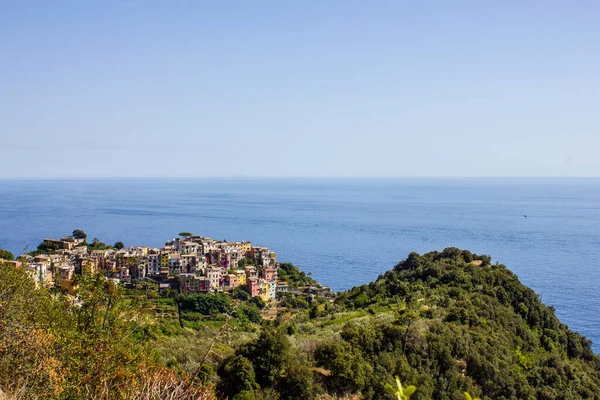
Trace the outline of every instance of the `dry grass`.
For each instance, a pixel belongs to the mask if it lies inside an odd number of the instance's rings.
[[[0,400],[25,400],[32,399],[32,397],[31,396],[27,396],[27,392],[26,387],[23,386],[18,389],[6,391],[1,390],[0,388]]]
[[[115,396],[114,388],[107,387],[103,389],[84,387],[87,393],[86,398],[96,400],[103,400],[117,398],[123,400],[217,400],[214,392],[214,388],[210,385],[201,386],[197,384],[190,384],[188,380],[182,379],[177,376],[175,372],[167,370],[159,370],[149,373],[144,379],[130,382],[124,385],[116,397]],[[16,389],[4,391],[0,388],[0,400],[38,400],[40,397],[33,395],[25,384]]]
[[[121,394],[120,398],[124,400],[216,400],[213,388],[207,386],[189,385],[187,381],[178,379],[175,373],[163,372],[150,375],[144,381],[137,385],[126,386]],[[110,398],[110,395],[105,393],[99,393],[89,396],[90,399],[105,399]]]

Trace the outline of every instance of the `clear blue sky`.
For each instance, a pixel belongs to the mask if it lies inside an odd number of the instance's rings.
[[[104,177],[337,176],[371,177],[423,176],[600,176],[600,1],[588,1],[241,1],[0,1],[0,178]]]

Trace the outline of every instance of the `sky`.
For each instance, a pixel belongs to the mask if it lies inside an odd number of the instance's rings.
[[[40,1],[0,0],[0,179],[167,177],[427,177],[600,176],[600,5],[599,1],[444,1],[274,1],[150,1]]]

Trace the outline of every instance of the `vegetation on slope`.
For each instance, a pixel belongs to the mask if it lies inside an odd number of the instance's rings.
[[[221,294],[182,296],[175,293],[133,289],[125,291],[99,277],[79,276],[77,300],[42,288],[35,291],[27,274],[9,263],[0,267],[0,389],[11,391],[25,386],[30,397],[53,398],[151,398],[141,395],[153,383],[165,390],[181,390],[181,398],[190,398],[188,390],[196,390],[197,396],[212,396],[206,385],[216,385],[218,398],[243,399],[321,399],[342,398],[391,399],[390,386],[398,375],[408,387],[417,387],[410,399],[465,399],[464,392],[482,399],[600,399],[600,358],[592,352],[589,341],[559,322],[551,307],[544,306],[534,292],[520,283],[517,277],[502,265],[492,264],[490,258],[454,248],[422,255],[412,254],[374,282],[351,289],[333,300],[305,294],[283,296],[273,309],[239,289],[230,297]],[[294,269],[283,273],[296,274],[290,281],[310,283]]]
[[[349,387],[365,393],[366,397],[380,397],[381,385],[396,375],[418,387],[413,399],[459,399],[465,391],[491,399],[585,399],[600,398],[600,358],[592,352],[589,341],[561,324],[551,308],[542,304],[534,292],[520,283],[517,277],[502,265],[491,265],[489,257],[476,255],[454,248],[449,248],[441,252],[432,252],[421,256],[415,253],[371,284],[354,288],[337,299],[337,304],[350,309],[370,309],[383,305],[397,307],[394,320],[378,324],[347,324],[341,332],[341,340],[321,345],[314,354],[317,364],[333,372],[326,385],[334,391],[343,391]]]
[[[464,391],[483,399],[600,399],[600,358],[592,352],[589,341],[560,323],[551,308],[542,304],[534,292],[521,284],[515,275],[501,265],[491,265],[489,256],[479,256],[452,247],[440,252],[432,252],[421,256],[415,253],[370,284],[357,287],[340,295],[333,304],[315,299],[308,310],[283,312],[273,327],[245,347],[240,347],[221,369],[223,394],[243,398],[311,398],[324,393],[335,396],[354,395],[368,399],[390,399],[386,386],[398,375],[405,383],[417,386],[411,399],[464,399]]]
[[[156,362],[151,350],[146,332],[148,320],[143,308],[123,296],[121,288],[99,276],[81,276],[77,283],[77,298],[55,294],[44,288],[36,288],[33,281],[24,270],[9,263],[0,263],[0,390],[7,393],[16,392],[25,393],[20,397],[64,399],[99,398],[124,399],[168,398],[179,399],[205,399],[212,398],[211,392],[171,370],[166,369]]]
[[[14,260],[14,255],[10,252],[6,250],[2,249],[0,249],[0,260]]]
[[[318,282],[310,277],[304,272],[297,267],[290,263],[280,263],[278,271],[278,276],[281,281],[287,282],[290,287],[294,287],[307,286],[313,285],[320,286]]]

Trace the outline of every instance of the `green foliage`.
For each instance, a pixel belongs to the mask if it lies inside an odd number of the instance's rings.
[[[107,398],[116,399],[146,398],[144,393],[152,386],[154,393],[153,398],[170,398],[174,390],[191,394],[186,398],[198,398],[199,392],[193,389],[197,385],[179,380],[175,374],[160,367],[148,353],[148,338],[146,334],[146,315],[137,300],[124,297],[122,289],[100,276],[80,276],[77,280],[76,299],[53,293],[42,287],[37,288],[24,269],[5,263],[0,263],[0,389],[9,391],[26,388],[26,398],[53,399]]]
[[[288,325],[287,329],[287,333],[288,335],[292,335],[296,334],[298,330],[296,325],[293,321]]]
[[[354,288],[338,297],[336,307],[371,310],[386,305],[405,304],[396,312],[396,320],[375,325],[348,323],[341,332],[341,342],[325,345],[326,356],[321,355],[322,347],[315,354],[321,366],[332,371],[328,384],[331,388],[350,387],[369,398],[381,396],[381,380],[392,373],[416,383],[419,390],[412,396],[416,399],[462,398],[465,391],[491,399],[528,399],[547,398],[547,393],[569,393],[568,398],[593,398],[600,390],[600,360],[591,350],[589,340],[571,331],[556,318],[552,309],[542,304],[534,292],[520,283],[515,275],[500,264],[492,265],[490,256],[480,256],[455,248],[449,248],[441,252],[432,252],[422,256],[414,253],[371,284]],[[342,379],[360,375],[345,368],[343,362],[361,364],[359,355],[373,367],[373,374],[366,376],[363,384]]]
[[[327,304],[325,303],[319,303],[313,302],[313,304],[311,307],[309,311],[309,315],[311,319],[312,319],[325,316],[327,313]]]
[[[288,363],[281,374],[260,372],[261,365],[268,365],[267,361],[254,362],[255,352],[241,349],[239,353],[252,360],[262,390],[253,392],[263,395],[265,388],[276,388],[281,398],[304,398],[317,392],[322,384],[329,393],[340,395],[360,393],[364,399],[387,398],[390,388],[385,385],[399,375],[416,385],[408,388],[395,386],[395,397],[416,400],[460,399],[471,393],[483,399],[507,399],[594,398],[600,391],[600,360],[591,350],[589,340],[571,331],[557,319],[552,308],[542,304],[535,293],[521,284],[515,275],[499,264],[491,265],[491,257],[477,255],[465,250],[449,248],[441,252],[433,252],[423,255],[411,253],[408,258],[370,284],[357,287],[338,296],[334,304],[322,299],[280,294],[280,305],[287,308],[286,317],[278,316],[278,323],[294,340],[290,359],[297,360],[307,353],[308,358],[302,371],[296,369],[299,363]],[[320,371],[317,377],[305,372],[312,368]],[[253,342],[246,348],[255,349],[265,347]],[[564,393],[563,397],[551,396],[555,393]]]
[[[259,324],[262,320],[262,315],[260,309],[253,303],[249,303],[247,304],[243,304],[236,308],[236,314],[237,318],[243,321],[247,321]]]
[[[245,390],[233,396],[232,400],[256,400],[257,398],[253,391]]]
[[[43,242],[38,245],[37,249],[37,253],[43,253],[47,254],[59,250],[59,247],[57,243],[47,243]]]
[[[373,368],[363,356],[360,350],[355,348],[349,343],[344,341],[321,344],[315,351],[315,358],[317,365],[324,367],[331,371],[331,378],[327,383],[329,388],[334,392],[338,393],[355,392],[366,386],[370,376],[373,372]]]
[[[88,244],[88,251],[101,250],[106,250],[112,248],[108,245],[107,245],[99,240],[98,238],[94,238],[91,244]]]
[[[208,315],[227,314],[232,311],[233,307],[230,297],[225,294],[193,294],[195,295],[180,296],[178,301],[182,312],[199,313],[203,315]]]
[[[398,400],[409,400],[411,395],[416,391],[416,387],[414,386],[403,387],[400,378],[396,376],[395,379],[395,385],[387,384],[385,386],[385,390],[393,396]]]
[[[248,301],[251,303],[255,304],[258,308],[262,310],[263,309],[266,307],[266,304],[262,297],[258,296],[254,296]]]
[[[290,360],[291,355],[290,350],[291,345],[288,338],[282,331],[271,328],[264,328],[258,339],[254,342],[240,348],[239,354],[251,360],[255,371],[257,382],[264,388],[272,386],[276,383],[287,366]]]
[[[242,268],[248,265],[253,265],[255,264],[254,260],[253,260],[249,258],[245,257],[238,261],[238,267],[241,268]]]
[[[248,396],[254,393],[255,390],[259,389],[259,385],[257,384],[253,365],[249,359],[240,355],[236,355],[225,362],[220,372],[223,379],[221,380],[219,390],[230,398],[241,393],[241,396],[235,397],[233,398],[249,398]]]
[[[590,341],[561,324],[551,308],[542,304],[538,296],[502,265],[491,263],[491,258],[453,247],[440,252],[413,253],[377,280],[342,293],[333,302],[317,296],[279,294],[281,310],[274,321],[262,318],[260,308],[265,305],[260,297],[251,298],[242,288],[233,289],[232,297],[239,301],[235,313],[231,298],[224,294],[207,294],[151,298],[155,309],[165,318],[150,326],[144,324],[145,315],[139,311],[147,299],[145,292],[129,291],[127,298],[119,288],[98,277],[81,277],[78,290],[81,307],[71,307],[63,296],[53,297],[45,289],[31,293],[33,283],[26,273],[15,268],[0,270],[0,387],[16,377],[15,382],[29,381],[38,397],[49,397],[52,390],[60,392],[59,398],[81,398],[107,384],[111,392],[96,397],[120,398],[117,390],[148,371],[148,341],[151,337],[166,363],[183,371],[196,371],[214,336],[224,326],[225,314],[235,314],[226,324],[232,328],[214,348],[225,359],[218,370],[220,395],[235,399],[310,399],[323,391],[333,395],[374,399],[390,398],[418,400],[472,400],[468,392],[482,399],[594,399],[600,392],[600,358],[592,352]],[[283,264],[279,276],[298,285],[313,284],[290,264]],[[21,347],[5,346],[7,334],[23,339],[19,344],[29,351],[19,353]],[[223,358],[206,363],[207,380]],[[393,380],[398,376],[415,385],[406,387]],[[36,327],[19,332],[13,330],[15,326]],[[94,386],[84,386],[80,382],[94,382]],[[177,315],[181,315],[183,323],[179,325]]]
[[[282,281],[287,282],[290,287],[296,287],[312,285],[318,285],[318,282],[307,276],[305,272],[299,270],[299,268],[295,266],[290,263],[280,263],[278,271],[278,278]]]
[[[10,252],[6,250],[2,249],[0,249],[0,259],[7,260],[11,261],[14,260],[14,255]]]
[[[72,232],[72,236],[77,239],[84,239],[84,241],[87,237],[87,235],[83,230],[77,229]]]
[[[278,391],[282,400],[293,400],[300,399],[311,400],[315,398],[314,378],[310,367],[307,364],[293,363],[286,369],[284,376],[279,379],[278,386]]]
[[[118,250],[123,249],[125,247],[123,242],[119,241],[115,243],[113,247]]]
[[[280,307],[286,307],[292,309],[307,309],[311,307],[308,301],[306,296],[292,294],[290,293],[282,293],[280,296]]]
[[[251,297],[249,293],[243,288],[238,286],[231,291],[230,295],[232,299],[234,299],[244,301],[249,300]]]
[[[57,335],[63,328],[69,329],[63,325],[65,313],[61,304],[53,299],[47,290],[34,290],[35,284],[24,270],[11,264],[0,261],[0,388],[5,390],[18,389],[27,382],[29,394],[33,397],[50,397],[62,393],[64,382],[62,378],[64,367],[63,363],[51,349],[55,346],[60,346],[60,339]]]
[[[183,231],[185,232],[181,232],[180,231],[179,236],[184,237],[189,237],[194,235],[190,232]]]

